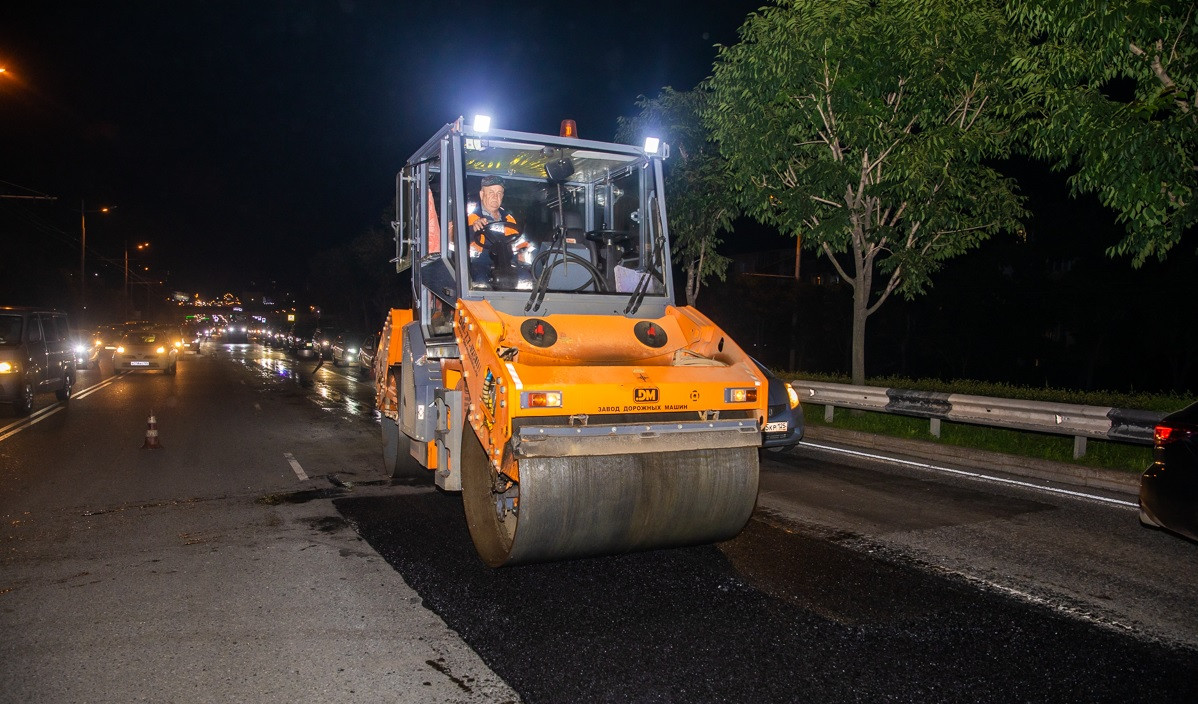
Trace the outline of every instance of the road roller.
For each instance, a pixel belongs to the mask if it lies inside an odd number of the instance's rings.
[[[391,310],[383,326],[375,365],[385,467],[392,477],[433,483],[443,491],[461,492],[465,516],[478,556],[493,567],[710,543],[735,537],[749,519],[758,494],[759,448],[767,412],[766,376],[736,342],[694,307],[676,305],[662,167],[670,147],[651,137],[641,146],[582,140],[573,121],[564,121],[558,135],[492,129],[484,118],[447,124],[410,157],[396,178],[395,267],[411,276],[411,306]]]

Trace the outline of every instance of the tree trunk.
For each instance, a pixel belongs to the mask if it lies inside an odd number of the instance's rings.
[[[697,282],[698,274],[696,261],[692,259],[687,266],[687,272],[685,290],[685,294],[688,306],[695,307],[697,296]]]
[[[853,291],[851,371],[851,384],[856,385],[864,385],[866,376],[865,367],[865,339],[866,323],[868,315],[869,289],[868,277],[862,275],[859,270],[857,281]]]

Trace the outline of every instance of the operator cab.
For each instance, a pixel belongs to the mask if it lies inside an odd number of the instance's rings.
[[[445,128],[410,159],[397,180],[397,270],[412,265],[420,293],[416,307],[430,337],[452,336],[452,311],[457,299],[486,299],[497,311],[524,316],[569,313],[657,317],[673,299],[662,183],[661,158],[631,146],[504,131],[475,132],[458,122]]]

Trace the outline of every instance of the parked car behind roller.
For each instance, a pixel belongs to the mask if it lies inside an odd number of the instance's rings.
[[[1163,529],[1198,542],[1198,402],[1165,417],[1155,428],[1154,438],[1153,464],[1142,474],[1140,488],[1140,520],[1143,525]]]
[[[804,433],[804,418],[798,394],[793,387],[768,369],[754,358],[759,369],[766,375],[768,382],[768,416],[763,429],[763,448],[775,451],[783,451],[799,443]]]

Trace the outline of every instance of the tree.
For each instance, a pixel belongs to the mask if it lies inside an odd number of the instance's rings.
[[[1107,250],[1108,256],[1129,255],[1137,268],[1150,256],[1162,258],[1198,220],[1198,166],[1195,162],[1195,148],[1198,144],[1198,54],[1194,34],[1197,4],[1194,0],[1108,0],[1098,3],[1051,0],[1008,0],[1008,13],[1026,35],[1027,52],[1016,60],[1019,84],[1025,89],[1036,119],[1027,122],[1028,146],[1032,155],[1052,161],[1058,170],[1074,169],[1069,181],[1074,194],[1095,193],[1103,204],[1113,209],[1126,228],[1126,236]]]
[[[695,306],[701,286],[712,275],[723,281],[729,260],[715,250],[722,242],[720,233],[729,229],[737,210],[733,197],[724,184],[723,160],[715,144],[711,142],[701,115],[701,109],[710,96],[701,88],[683,93],[665,86],[656,98],[640,97],[637,102],[640,112],[632,118],[619,117],[616,140],[633,144],[646,135],[657,136],[672,146],[671,158],[666,161],[666,190],[669,200],[673,251],[681,256],[681,263],[686,272],[685,294],[688,305]]]
[[[975,247],[992,234],[1015,227],[1024,213],[1013,183],[987,164],[986,158],[1008,156],[1018,107],[1009,86],[1010,44],[1002,9],[989,2],[953,0],[783,0],[750,16],[740,30],[740,43],[720,49],[709,85],[713,99],[704,114],[728,163],[729,182],[749,215],[802,239],[802,245],[825,254],[852,289],[852,380],[864,383],[866,321],[895,291],[909,298],[924,293],[941,262]]]

